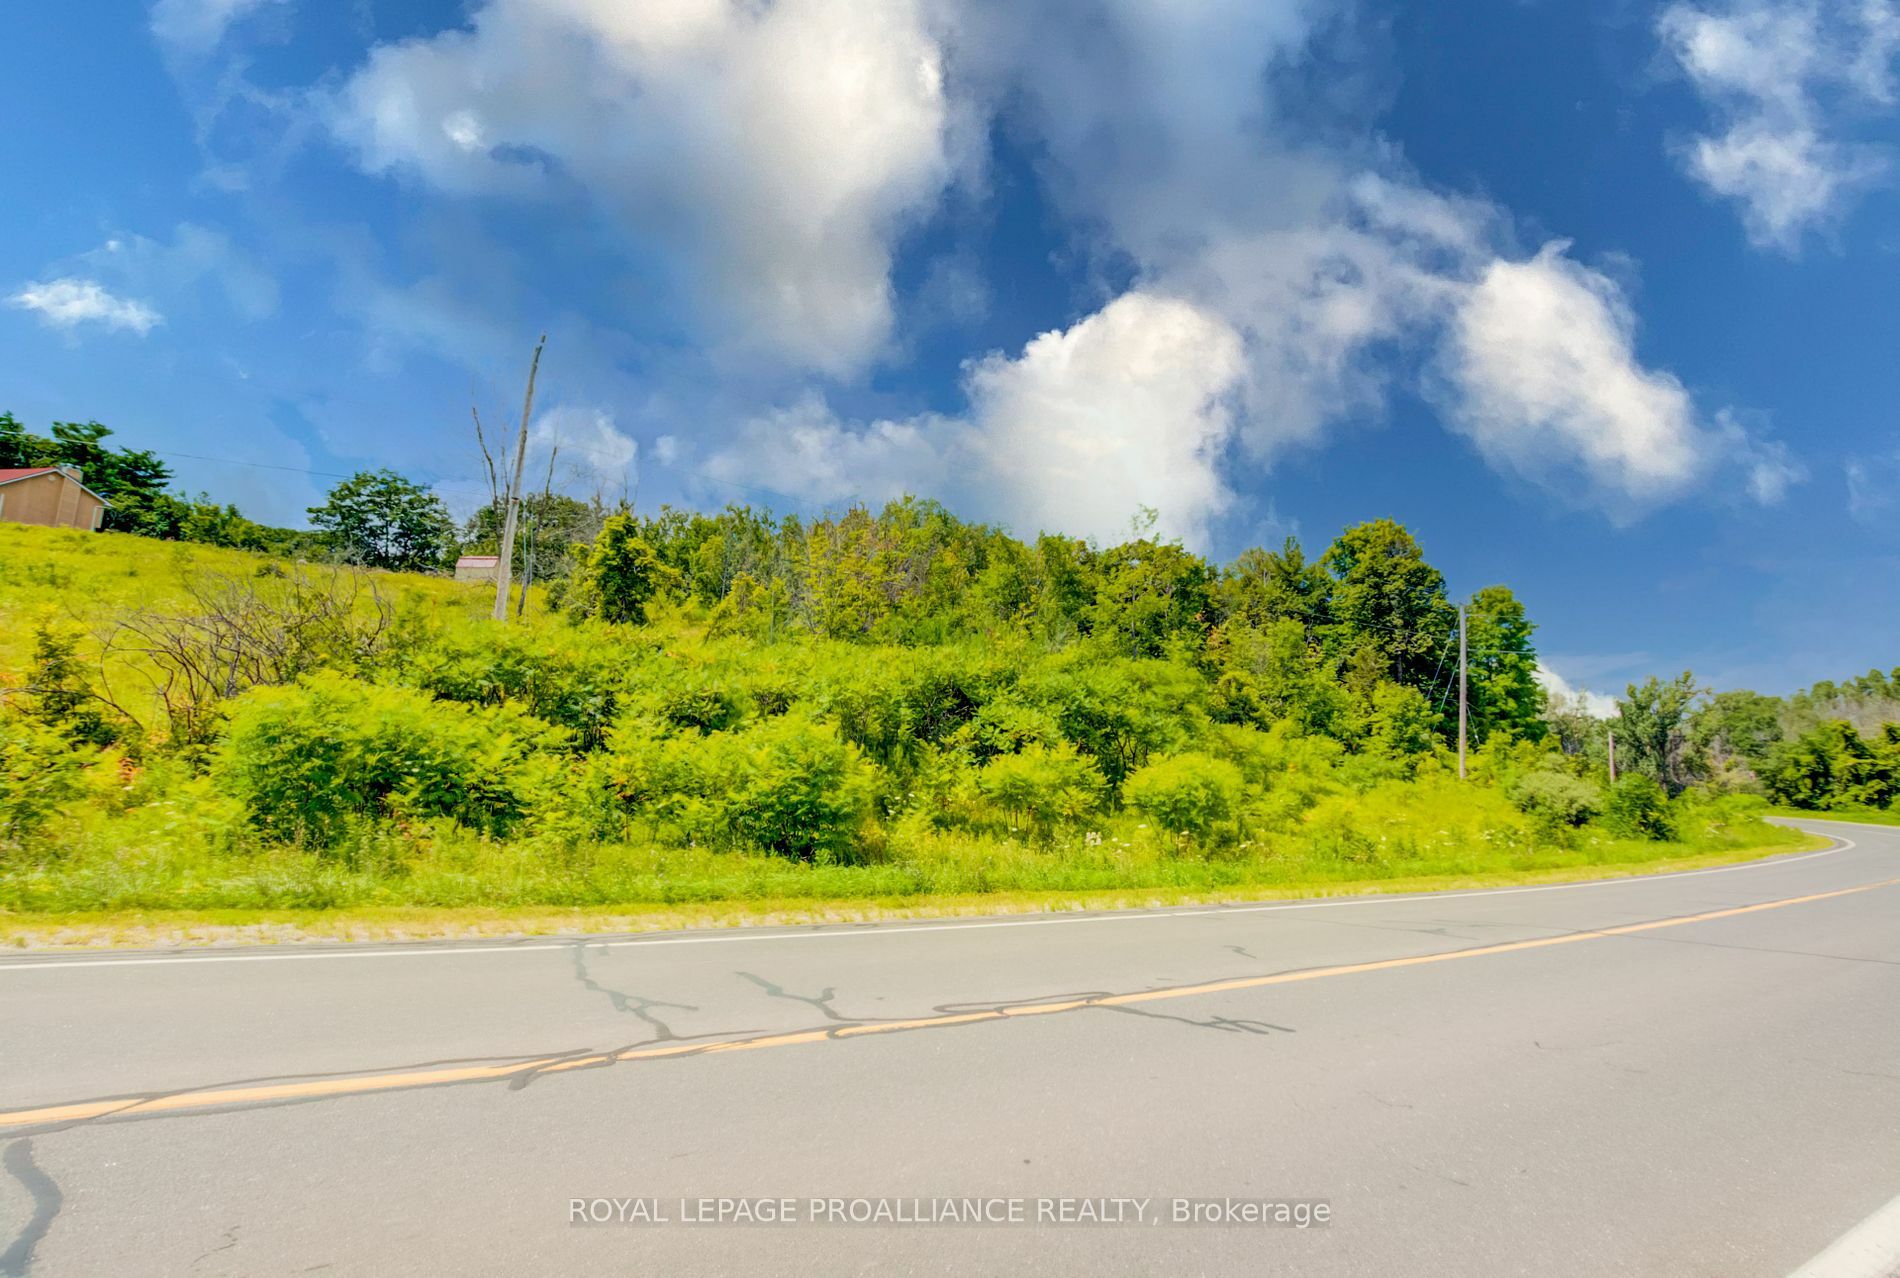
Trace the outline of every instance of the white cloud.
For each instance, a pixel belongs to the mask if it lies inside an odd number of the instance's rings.
[[[523,492],[533,494],[550,484],[555,493],[600,495],[604,500],[632,497],[637,481],[640,444],[619,427],[614,414],[604,408],[575,405],[557,405],[533,416],[522,471]],[[498,488],[506,488],[512,480],[520,422],[482,418],[483,434]],[[489,502],[491,493],[481,466],[468,466],[475,475],[439,481],[435,486],[459,518],[466,518]],[[470,439],[469,459],[476,455],[476,441]]]
[[[154,34],[163,44],[183,52],[200,55],[210,52],[219,44],[230,27],[247,14],[271,4],[284,3],[284,0],[156,0],[152,7],[151,23]]]
[[[103,278],[124,289],[159,295],[169,304],[200,285],[214,285],[238,316],[253,321],[275,314],[280,299],[276,278],[222,232],[192,223],[181,223],[175,228],[169,243],[139,235],[111,239],[99,248],[76,257],[73,262],[89,276]]]
[[[1043,527],[1111,539],[1124,531],[1140,505],[1159,512],[1158,531],[1200,545],[1207,540],[1207,520],[1225,510],[1232,498],[1221,477],[1222,455],[1234,431],[1232,395],[1245,373],[1241,336],[1219,317],[1178,299],[1132,291],[1065,331],[1046,333],[1032,340],[1014,360],[993,354],[973,365],[967,378],[974,426],[973,450],[987,473],[995,512],[1025,532]]]
[[[1552,242],[1529,260],[1491,259],[1469,288],[1457,292],[1438,366],[1443,381],[1434,389],[1450,426],[1467,436],[1493,465],[1545,485],[1572,500],[1592,500],[1620,518],[1681,493],[1695,483],[1717,479],[1764,505],[1777,504],[1806,473],[1780,442],[1754,437],[1725,409],[1706,419],[1675,375],[1645,366],[1635,353],[1635,315],[1622,289],[1606,275],[1568,258],[1564,242]]]
[[[816,396],[750,423],[733,446],[714,456],[706,470],[718,479],[788,488],[815,501],[885,500],[908,491],[953,498],[969,513],[1009,524],[1024,535],[1050,529],[1111,540],[1124,536],[1140,506],[1156,509],[1158,532],[1204,546],[1208,520],[1226,508],[1232,498],[1221,477],[1221,458],[1235,431],[1233,399],[1245,372],[1242,338],[1218,317],[1176,298],[1131,291],[1069,328],[1036,336],[1015,358],[995,353],[971,365],[965,377],[970,408],[964,417],[925,416],[852,428],[840,422]]]
[[[1741,462],[1755,467],[1744,483],[1759,499],[1773,500],[1794,471],[1771,445],[1758,445],[1721,414],[1701,411],[1678,378],[1641,361],[1630,303],[1614,281],[1552,247],[1527,259],[1511,248],[1507,216],[1486,202],[1430,192],[1379,147],[1311,143],[1297,121],[1301,93],[1276,74],[1301,62],[1324,6],[1231,1],[1188,7],[1111,3],[1087,40],[1065,39],[1021,6],[975,8],[981,20],[957,27],[960,61],[982,65],[999,100],[1020,102],[1046,150],[1050,186],[1080,223],[1097,228],[1106,254],[1133,257],[1139,287],[1181,297],[1240,333],[1245,351],[1240,441],[1259,463],[1378,411],[1395,368],[1389,349],[1400,344],[1437,348],[1451,425],[1471,436],[1492,463],[1626,515]]]
[[[619,427],[613,413],[599,408],[559,406],[538,415],[531,428],[525,484],[530,491],[542,485],[551,470],[556,491],[595,492],[608,495],[631,491],[638,478],[639,443]]]
[[[163,321],[163,317],[144,302],[115,296],[94,280],[65,277],[46,282],[29,284],[8,298],[8,304],[16,308],[37,312],[46,325],[68,331],[85,324],[97,324],[107,328],[129,330],[143,336]]]
[[[979,0],[776,0],[632,5],[610,0],[480,0],[467,27],[381,48],[329,99],[330,123],[370,171],[406,174],[443,193],[560,201],[582,194],[619,227],[629,256],[673,267],[715,354],[770,352],[775,360],[716,360],[721,385],[664,401],[704,422],[698,447],[714,475],[824,502],[923,491],[1017,526],[1118,536],[1136,505],[1156,505],[1171,532],[1199,541],[1229,507],[1233,458],[1260,465],[1378,413],[1393,380],[1423,363],[1448,420],[1494,465],[1625,516],[1725,473],[1758,501],[1777,501],[1800,468],[1640,355],[1631,301],[1612,279],[1553,245],[1529,257],[1515,245],[1503,209],[1430,191],[1382,141],[1311,126],[1310,42],[1350,0],[1212,0],[1190,6],[1107,0],[1087,25],[1058,7]],[[981,201],[980,142],[1003,129],[1019,139],[1085,265],[1100,266],[1100,309],[1074,325],[966,366],[962,412],[844,423],[809,380],[786,382],[782,365],[850,380],[892,347],[891,267],[899,236],[939,207],[947,192]],[[929,321],[982,315],[992,281],[959,279],[956,259],[940,259],[916,308]],[[1708,61],[1752,101],[1773,98],[1778,76],[1717,50]],[[448,284],[428,277],[406,291],[466,326]],[[448,326],[429,329],[429,340],[452,350]]]
[[[1618,701],[1612,696],[1574,687],[1549,666],[1539,663],[1536,669],[1536,678],[1544,688],[1554,708],[1558,702],[1575,706],[1591,717],[1599,719],[1614,718],[1618,712]]]
[[[1446,369],[1455,388],[1449,403],[1451,420],[1493,463],[1534,478],[1549,479],[1561,468],[1578,467],[1599,492],[1641,500],[1674,493],[1693,481],[1705,463],[1709,442],[1698,423],[1691,396],[1674,376],[1644,368],[1633,356],[1634,317],[1620,292],[1604,277],[1563,256],[1566,245],[1556,242],[1527,261],[1492,260],[1454,309],[1445,355]]]
[[[655,251],[675,263],[714,338],[834,374],[852,371],[879,354],[890,334],[892,242],[933,205],[950,177],[950,108],[944,92],[941,52],[926,27],[919,1],[783,0],[769,6],[726,0],[630,5],[614,0],[486,0],[467,29],[377,49],[334,101],[332,123],[371,171],[409,170],[443,190],[551,198],[578,185],[625,229],[633,252]]]
[[[1739,202],[1749,239],[1759,246],[1795,251],[1807,233],[1829,226],[1844,213],[1854,195],[1884,174],[1889,162],[1883,150],[1833,136],[1833,118],[1844,112],[1890,106],[1895,99],[1890,66],[1900,42],[1900,15],[1891,0],[1809,0],[1805,4],[1743,0],[1719,11],[1675,3],[1659,17],[1658,34],[1714,113],[1720,132],[1695,137],[1681,151],[1689,175],[1719,196]]]
[[[858,501],[877,503],[910,492],[947,497],[946,487],[957,480],[957,466],[964,462],[965,424],[957,419],[921,417],[904,421],[879,420],[856,428],[841,421],[821,396],[809,392],[791,405],[748,419],[732,442],[714,454],[703,468],[707,476],[729,484],[767,487],[821,505]],[[676,440],[662,464],[674,465],[681,455]]]

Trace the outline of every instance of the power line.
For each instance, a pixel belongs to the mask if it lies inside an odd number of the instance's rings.
[[[349,479],[353,476],[278,464],[262,463],[240,459],[216,457],[191,453],[163,450],[141,450],[155,453],[160,456],[191,459],[196,460],[305,474],[340,479]]]
[[[1451,642],[1456,635],[1456,630],[1448,631],[1445,642],[1441,647],[1440,656],[1430,686],[1436,690],[1438,686],[1440,676],[1444,669],[1445,658],[1448,654]],[[1443,702],[1445,695],[1449,693],[1450,684],[1448,680],[1444,689],[1437,693],[1436,699],[1435,712],[1442,713]]]

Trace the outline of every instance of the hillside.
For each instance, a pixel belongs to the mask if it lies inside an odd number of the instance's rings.
[[[1609,787],[1585,755],[1566,755],[1533,701],[1503,694],[1530,676],[1529,626],[1505,590],[1472,600],[1475,733],[1470,782],[1457,780],[1444,656],[1450,631],[1406,633],[1394,608],[1436,627],[1455,615],[1439,577],[1396,524],[1352,529],[1315,565],[1292,546],[1217,569],[1174,547],[1139,540],[1106,550],[1047,538],[1032,546],[944,518],[911,556],[857,552],[923,526],[904,507],[796,528],[806,553],[779,558],[777,576],[734,567],[713,592],[667,562],[707,565],[721,527],[682,547],[689,525],[613,520],[556,593],[568,607],[496,627],[485,590],[437,578],[300,565],[240,551],[0,525],[0,858],[0,906],[24,917],[97,911],[589,907],[842,900],[915,901],[996,893],[1260,893],[1565,873],[1788,845],[1799,837],[1758,822],[1759,799],[1689,790],[1672,800],[1644,776]]]

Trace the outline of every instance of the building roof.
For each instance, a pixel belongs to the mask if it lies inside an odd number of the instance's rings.
[[[54,466],[25,468],[0,468],[0,485],[49,474],[59,474],[71,480],[83,490],[110,508],[112,503],[102,495],[91,489],[82,482],[58,467]]]
[[[486,567],[499,565],[499,555],[465,555],[458,558],[456,562],[456,567]]]

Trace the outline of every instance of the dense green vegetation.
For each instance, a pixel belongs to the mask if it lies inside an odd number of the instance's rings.
[[[1900,797],[1900,671],[1874,671],[1843,683],[1822,682],[1783,699],[1746,690],[1716,691],[1700,687],[1691,674],[1630,686],[1611,720],[1591,720],[1572,707],[1553,707],[1548,719],[1567,753],[1607,766],[1609,735],[1614,733],[1621,769],[1646,776],[1675,793],[1691,787],[1762,794],[1777,804],[1801,810],[1841,812],[1885,811]]]
[[[1725,784],[1679,784],[1634,766],[1612,787],[1584,732],[1548,715],[1534,672],[1533,627],[1509,589],[1491,586],[1470,598],[1472,780],[1455,778],[1456,604],[1408,531],[1386,520],[1350,528],[1315,558],[1293,542],[1218,566],[1141,531],[1111,548],[1048,535],[1028,542],[911,500],[806,522],[747,511],[609,516],[593,543],[578,545],[526,622],[487,621],[487,591],[442,580],[85,533],[0,525],[0,909],[277,908],[410,903],[449,906],[858,898],[1001,891],[1298,887],[1556,870],[1791,843],[1797,836],[1759,823],[1760,800]],[[1665,762],[1681,725],[1649,733]]]

